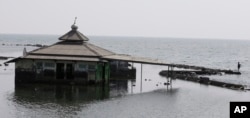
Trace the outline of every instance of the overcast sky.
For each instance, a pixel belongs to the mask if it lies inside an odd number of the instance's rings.
[[[54,34],[61,35],[70,30],[70,26],[73,24],[75,15],[77,18],[77,25],[82,33],[86,35],[103,36],[132,36],[155,37],[166,37],[189,38],[241,39],[250,39],[250,0],[0,0],[0,33],[36,34]]]

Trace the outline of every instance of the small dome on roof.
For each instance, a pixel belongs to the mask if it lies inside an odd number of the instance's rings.
[[[72,30],[77,30],[78,28],[78,26],[77,26],[74,24],[71,26]]]

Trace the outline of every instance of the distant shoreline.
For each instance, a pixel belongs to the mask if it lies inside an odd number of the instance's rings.
[[[0,45],[5,46],[29,46],[40,47],[44,47],[48,45],[36,44],[7,44],[3,43]]]
[[[10,58],[16,58],[14,57],[10,57],[0,56],[0,60],[6,60]]]

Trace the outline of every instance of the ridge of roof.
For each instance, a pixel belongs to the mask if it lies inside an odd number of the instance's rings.
[[[85,45],[86,47],[87,48],[97,55],[100,56],[102,56],[100,54],[91,48],[87,45]]]
[[[117,54],[113,52],[101,47],[95,45],[91,43],[85,43],[88,44],[86,45],[86,46],[90,48],[91,48],[91,51],[92,50],[99,54],[99,55],[104,56],[108,56],[106,55],[102,55],[98,53],[95,49],[92,49],[94,46],[96,48],[102,49],[100,50],[106,51],[110,53],[113,53],[109,55]],[[88,46],[87,46],[88,45],[91,45],[92,47]]]

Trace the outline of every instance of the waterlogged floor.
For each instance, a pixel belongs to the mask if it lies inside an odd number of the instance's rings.
[[[30,85],[14,86],[14,74],[13,65],[9,65],[8,67],[0,66],[0,111],[1,117],[8,118],[32,118],[57,117],[102,118],[181,118],[229,118],[229,101],[250,101],[250,93],[246,91],[238,91],[211,86],[202,85],[190,82],[178,80],[174,80],[172,89],[168,89],[164,84],[167,80],[165,78],[158,75],[159,71],[166,68],[162,66],[157,66],[143,65],[143,74],[141,78],[140,69],[141,65],[135,64],[137,71],[136,80],[112,81],[109,86],[87,86],[89,87],[71,86],[45,85],[34,84]]]

